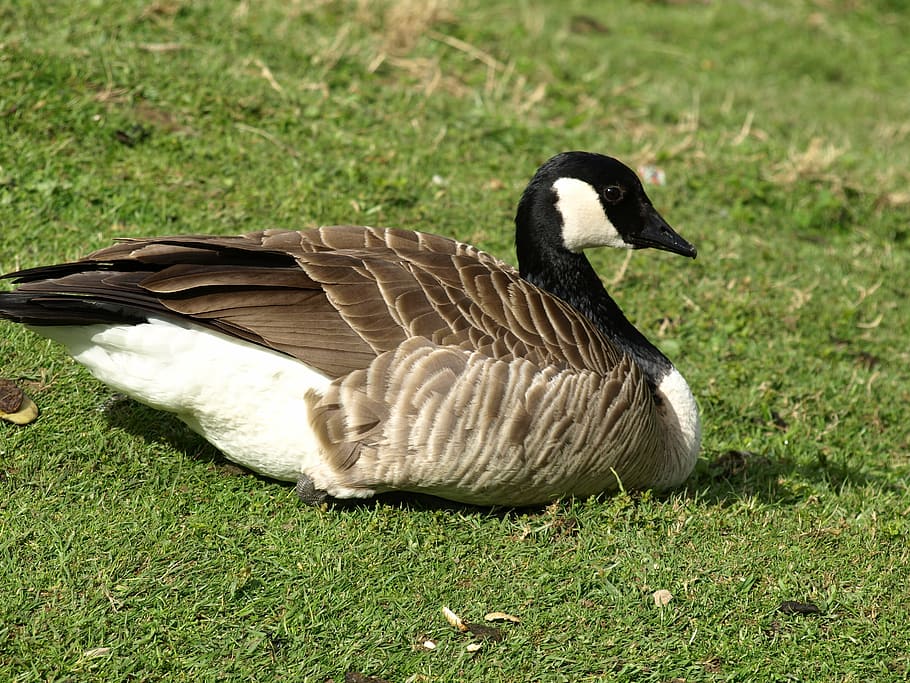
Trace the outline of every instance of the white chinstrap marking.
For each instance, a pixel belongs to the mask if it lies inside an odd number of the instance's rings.
[[[563,219],[562,237],[564,245],[569,251],[578,252],[593,247],[610,247],[631,249],[632,245],[626,242],[606,214],[595,189],[591,184],[576,178],[564,177],[556,180],[552,186],[557,195],[556,207]]]
[[[304,397],[310,389],[322,394],[330,379],[301,362],[279,353],[193,325],[152,319],[146,324],[42,327],[36,331],[63,344],[77,361],[86,366],[97,379],[147,405],[173,413],[232,460],[252,470],[275,479],[294,481],[305,471],[321,489],[335,478],[324,462],[315,437],[309,426],[309,416]]]

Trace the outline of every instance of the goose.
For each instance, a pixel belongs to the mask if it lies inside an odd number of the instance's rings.
[[[540,166],[520,198],[515,219],[518,269],[468,244],[424,232],[346,225],[299,230],[268,230],[237,236],[190,235],[125,239],[77,261],[5,274],[19,287],[0,295],[0,317],[20,323],[61,344],[100,381],[146,405],[173,413],[231,460],[269,478],[296,482],[300,498],[311,505],[332,498],[367,498],[388,491],[418,492],[468,504],[516,506],[542,504],[567,495],[583,497],[620,489],[664,489],[680,485],[692,471],[700,448],[701,421],[693,394],[679,371],[621,312],[582,251],[591,247],[655,248],[694,258],[697,251],[659,215],[634,172],[612,156],[577,151],[558,154]]]

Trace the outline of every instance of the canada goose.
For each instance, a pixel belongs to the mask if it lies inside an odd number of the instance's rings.
[[[429,233],[341,225],[298,231],[269,230],[236,237],[184,236],[124,240],[76,262],[9,273],[19,289],[0,295],[0,317],[19,322],[60,343],[101,381],[151,407],[172,412],[234,461],[270,478],[297,481],[300,497],[311,504],[325,497],[356,498],[392,490],[417,491],[472,504],[531,505],[567,495],[585,496],[618,488],[665,488],[680,484],[693,469],[700,443],[700,422],[695,400],[680,372],[622,314],[582,252],[588,247],[657,248],[694,258],[696,251],[657,213],[635,174],[618,160],[598,154],[572,151],[554,156],[537,171],[520,200],[515,221],[519,270],[471,246]]]

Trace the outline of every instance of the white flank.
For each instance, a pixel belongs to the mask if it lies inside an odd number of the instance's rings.
[[[606,214],[594,187],[588,183],[576,178],[564,177],[556,180],[552,186],[557,195],[556,207],[563,219],[562,237],[565,247],[575,253],[587,248],[596,247],[633,248],[621,236]]]
[[[35,327],[35,331],[66,346],[72,356],[102,382],[151,407],[172,412],[232,460],[252,470],[275,479],[295,481],[304,471],[320,485],[330,473],[326,471],[314,436],[311,431],[304,396],[311,389],[322,394],[330,380],[321,373],[288,356],[193,325],[181,325],[152,318],[147,324]]]
[[[673,368],[663,379],[657,388],[658,393],[663,395],[667,412],[665,416],[670,450],[668,466],[662,478],[654,483],[655,488],[670,488],[679,485],[688,477],[695,465],[701,442],[701,425],[698,407],[689,386],[679,371]]]

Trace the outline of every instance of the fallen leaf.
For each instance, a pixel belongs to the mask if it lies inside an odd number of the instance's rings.
[[[465,627],[469,631],[475,636],[479,638],[498,642],[503,639],[502,631],[496,627],[473,623],[463,622]]]
[[[0,381],[0,410],[9,413],[19,410],[24,397],[24,393],[13,381],[4,379]]]
[[[141,50],[152,53],[165,53],[183,50],[185,46],[178,43],[142,43],[135,46]]]
[[[666,606],[673,599],[673,595],[669,591],[664,589],[660,589],[655,591],[652,595],[654,602],[656,606],[661,607]]]
[[[904,206],[910,203],[910,192],[902,191],[900,192],[886,193],[882,195],[876,200],[876,208],[883,208]]]
[[[475,642],[467,645],[466,650],[471,653],[479,651],[482,647],[482,643]]]
[[[806,615],[818,615],[822,613],[818,606],[811,602],[783,601],[778,608],[779,611],[785,614]]]
[[[0,418],[18,425],[25,425],[35,420],[39,412],[36,405],[12,380],[0,379]]]
[[[484,618],[485,621],[506,621],[514,623],[520,623],[520,619],[513,615],[507,613],[501,612],[490,612],[485,615]]]
[[[83,654],[83,658],[93,658],[105,656],[109,654],[112,648],[106,647],[98,647],[87,650]]]
[[[468,629],[462,619],[447,606],[443,606],[442,610],[443,614],[450,625],[462,632],[466,632]]]
[[[449,624],[461,632],[470,632],[478,638],[498,641],[502,640],[503,635],[500,629],[495,627],[466,622],[449,608],[445,606],[441,609]]]

